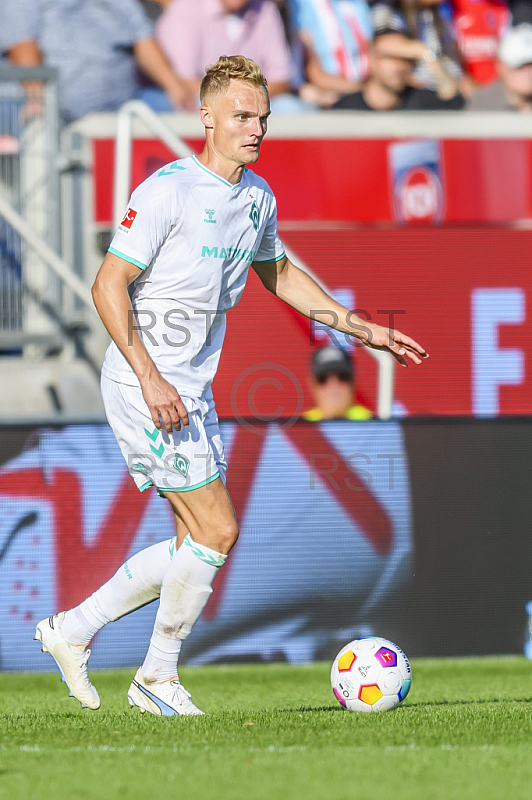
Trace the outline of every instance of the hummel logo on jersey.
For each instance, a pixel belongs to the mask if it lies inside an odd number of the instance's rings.
[[[253,201],[249,217],[252,222],[254,230],[258,232],[259,226],[259,209],[255,201]]]
[[[174,467],[182,476],[186,478],[189,470],[190,462],[184,455],[177,453],[174,460]]]
[[[119,226],[121,231],[128,234],[134,222],[138,212],[132,208],[128,208],[124,217]]]
[[[187,168],[180,165],[177,160],[167,165],[162,169],[158,173],[158,177],[166,176],[175,174],[179,170],[184,170]]]
[[[205,213],[208,218],[203,219],[205,223],[217,223],[217,220],[213,218],[215,214],[215,210],[206,208]]]

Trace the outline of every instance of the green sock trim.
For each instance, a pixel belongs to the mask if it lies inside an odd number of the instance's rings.
[[[188,546],[195,555],[207,564],[217,567],[223,566],[226,560],[227,556],[202,545],[195,543],[188,533],[184,540],[184,544]]]

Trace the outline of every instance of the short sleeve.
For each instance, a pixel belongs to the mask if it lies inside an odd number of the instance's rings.
[[[277,211],[275,198],[272,195],[270,212],[259,247],[255,254],[254,259],[255,262],[265,262],[278,261],[285,256],[284,248],[278,235],[277,226]]]
[[[0,27],[0,50],[3,54],[20,42],[26,41],[32,39],[37,40],[40,28],[40,10],[35,0],[20,0],[17,3],[7,0],[2,5],[2,24]]]
[[[155,178],[139,186],[133,193],[121,223],[112,240],[109,252],[120,257],[141,269],[147,269],[172,229],[178,216],[178,201],[175,191],[163,191]]]

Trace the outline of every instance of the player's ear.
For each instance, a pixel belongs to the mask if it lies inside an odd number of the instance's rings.
[[[200,119],[205,128],[213,128],[213,120],[211,108],[208,106],[200,106]]]

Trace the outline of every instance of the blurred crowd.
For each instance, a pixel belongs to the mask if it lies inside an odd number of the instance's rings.
[[[1,0],[0,46],[3,62],[19,66],[52,65],[59,70],[61,116],[66,123],[92,112],[114,111],[130,98],[141,98],[156,111],[191,111],[198,106],[199,85],[206,67],[223,54],[243,54],[259,62],[268,80],[273,110],[282,113],[311,113],[317,109],[386,110],[532,110],[532,0]],[[38,91],[37,85],[27,83],[27,92]]]

